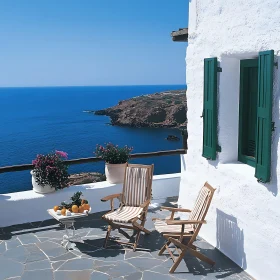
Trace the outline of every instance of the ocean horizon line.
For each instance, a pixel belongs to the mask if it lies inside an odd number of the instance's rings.
[[[75,87],[75,88],[79,87],[83,88],[88,87],[135,87],[156,86],[182,86],[187,87],[187,85],[185,84],[143,84],[139,85],[135,84],[136,85],[130,84],[132,85],[71,85],[65,86],[67,85],[46,86],[0,86],[0,89],[11,89],[30,88],[68,88],[72,87],[71,88]]]

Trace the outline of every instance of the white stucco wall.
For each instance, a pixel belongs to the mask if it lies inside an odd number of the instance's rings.
[[[60,190],[56,192],[44,195],[29,191],[4,194],[0,194],[0,228],[2,227],[30,222],[41,221],[52,218],[48,214],[46,210],[52,208],[56,205],[60,205],[61,201],[69,200],[74,193],[78,191],[82,191],[83,195],[89,202],[92,209],[92,213],[110,210],[110,202],[101,202],[101,198],[111,194],[120,193],[122,190],[122,184],[111,184],[105,181],[97,183],[87,184],[79,186],[72,186],[66,189]],[[176,174],[155,175],[153,179],[152,189],[153,203],[149,206],[156,207],[163,202],[169,197],[178,196],[180,180],[180,174],[174,173]],[[115,207],[118,207],[119,201],[115,198]]]
[[[256,58],[259,51],[274,49],[275,53],[275,61],[279,61],[280,49],[280,1],[244,0],[190,0],[189,19],[189,41],[187,51],[187,81],[188,89],[187,93],[188,109],[188,153],[182,157],[182,178],[180,186],[179,204],[188,208],[192,206],[199,190],[206,180],[217,189],[207,217],[207,224],[202,227],[201,236],[222,251],[251,275],[257,279],[269,280],[280,279],[279,265],[280,261],[280,190],[278,186],[280,179],[280,163],[278,159],[280,150],[279,133],[280,129],[279,110],[279,70],[275,66],[274,83],[273,118],[277,130],[272,135],[272,181],[266,184],[258,183],[254,175],[254,168],[237,161],[238,151],[239,69],[239,59]],[[202,157],[202,143],[203,131],[201,115],[203,107],[203,60],[208,57],[217,57],[222,70],[218,75],[218,141],[222,149],[218,156],[216,161],[208,161]]]

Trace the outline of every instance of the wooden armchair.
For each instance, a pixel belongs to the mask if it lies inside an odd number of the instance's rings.
[[[136,250],[141,231],[142,231],[148,234],[151,232],[144,227],[148,209],[151,199],[153,171],[154,167],[153,165],[146,165],[128,164],[126,168],[122,193],[110,195],[101,199],[104,202],[110,200],[111,210],[101,217],[109,223],[104,244],[105,249],[112,229],[119,229],[124,228],[129,229],[133,229],[137,232],[134,243],[124,242],[117,241],[120,243],[132,245],[134,251]],[[114,210],[114,204],[113,202],[116,197],[121,201],[118,209]]]
[[[194,206],[193,210],[176,208],[168,207],[163,207],[160,209],[171,211],[171,216],[163,220],[155,218],[155,227],[158,232],[160,232],[167,241],[160,250],[158,254],[161,256],[166,249],[175,263],[168,272],[173,273],[179,265],[185,254],[188,251],[193,255],[203,261],[211,265],[215,265],[215,262],[196,250],[196,246],[193,243],[198,235],[202,225],[206,223],[205,218],[215,191],[215,189],[206,182],[200,191]],[[188,220],[174,220],[174,214],[177,212],[189,212],[190,214]],[[174,244],[176,249],[179,253],[177,260],[169,246],[171,243]]]

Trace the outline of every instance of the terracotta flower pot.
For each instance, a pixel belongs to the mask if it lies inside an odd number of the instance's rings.
[[[44,194],[51,193],[55,191],[55,188],[54,188],[49,185],[45,185],[43,186],[37,183],[36,180],[35,174],[31,170],[32,179],[33,191],[37,193]]]
[[[124,179],[124,175],[125,171],[126,163],[120,164],[113,164],[105,163],[105,172],[106,178],[109,183],[115,183],[113,184],[123,183]]]

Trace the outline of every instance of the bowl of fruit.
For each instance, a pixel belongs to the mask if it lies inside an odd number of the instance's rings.
[[[65,201],[61,203],[61,205],[54,206],[53,210],[55,211],[57,215],[69,216],[83,214],[87,214],[90,212],[91,208],[88,202],[88,200],[84,199],[81,198],[82,194],[82,192],[76,192],[70,199],[69,203]]]

